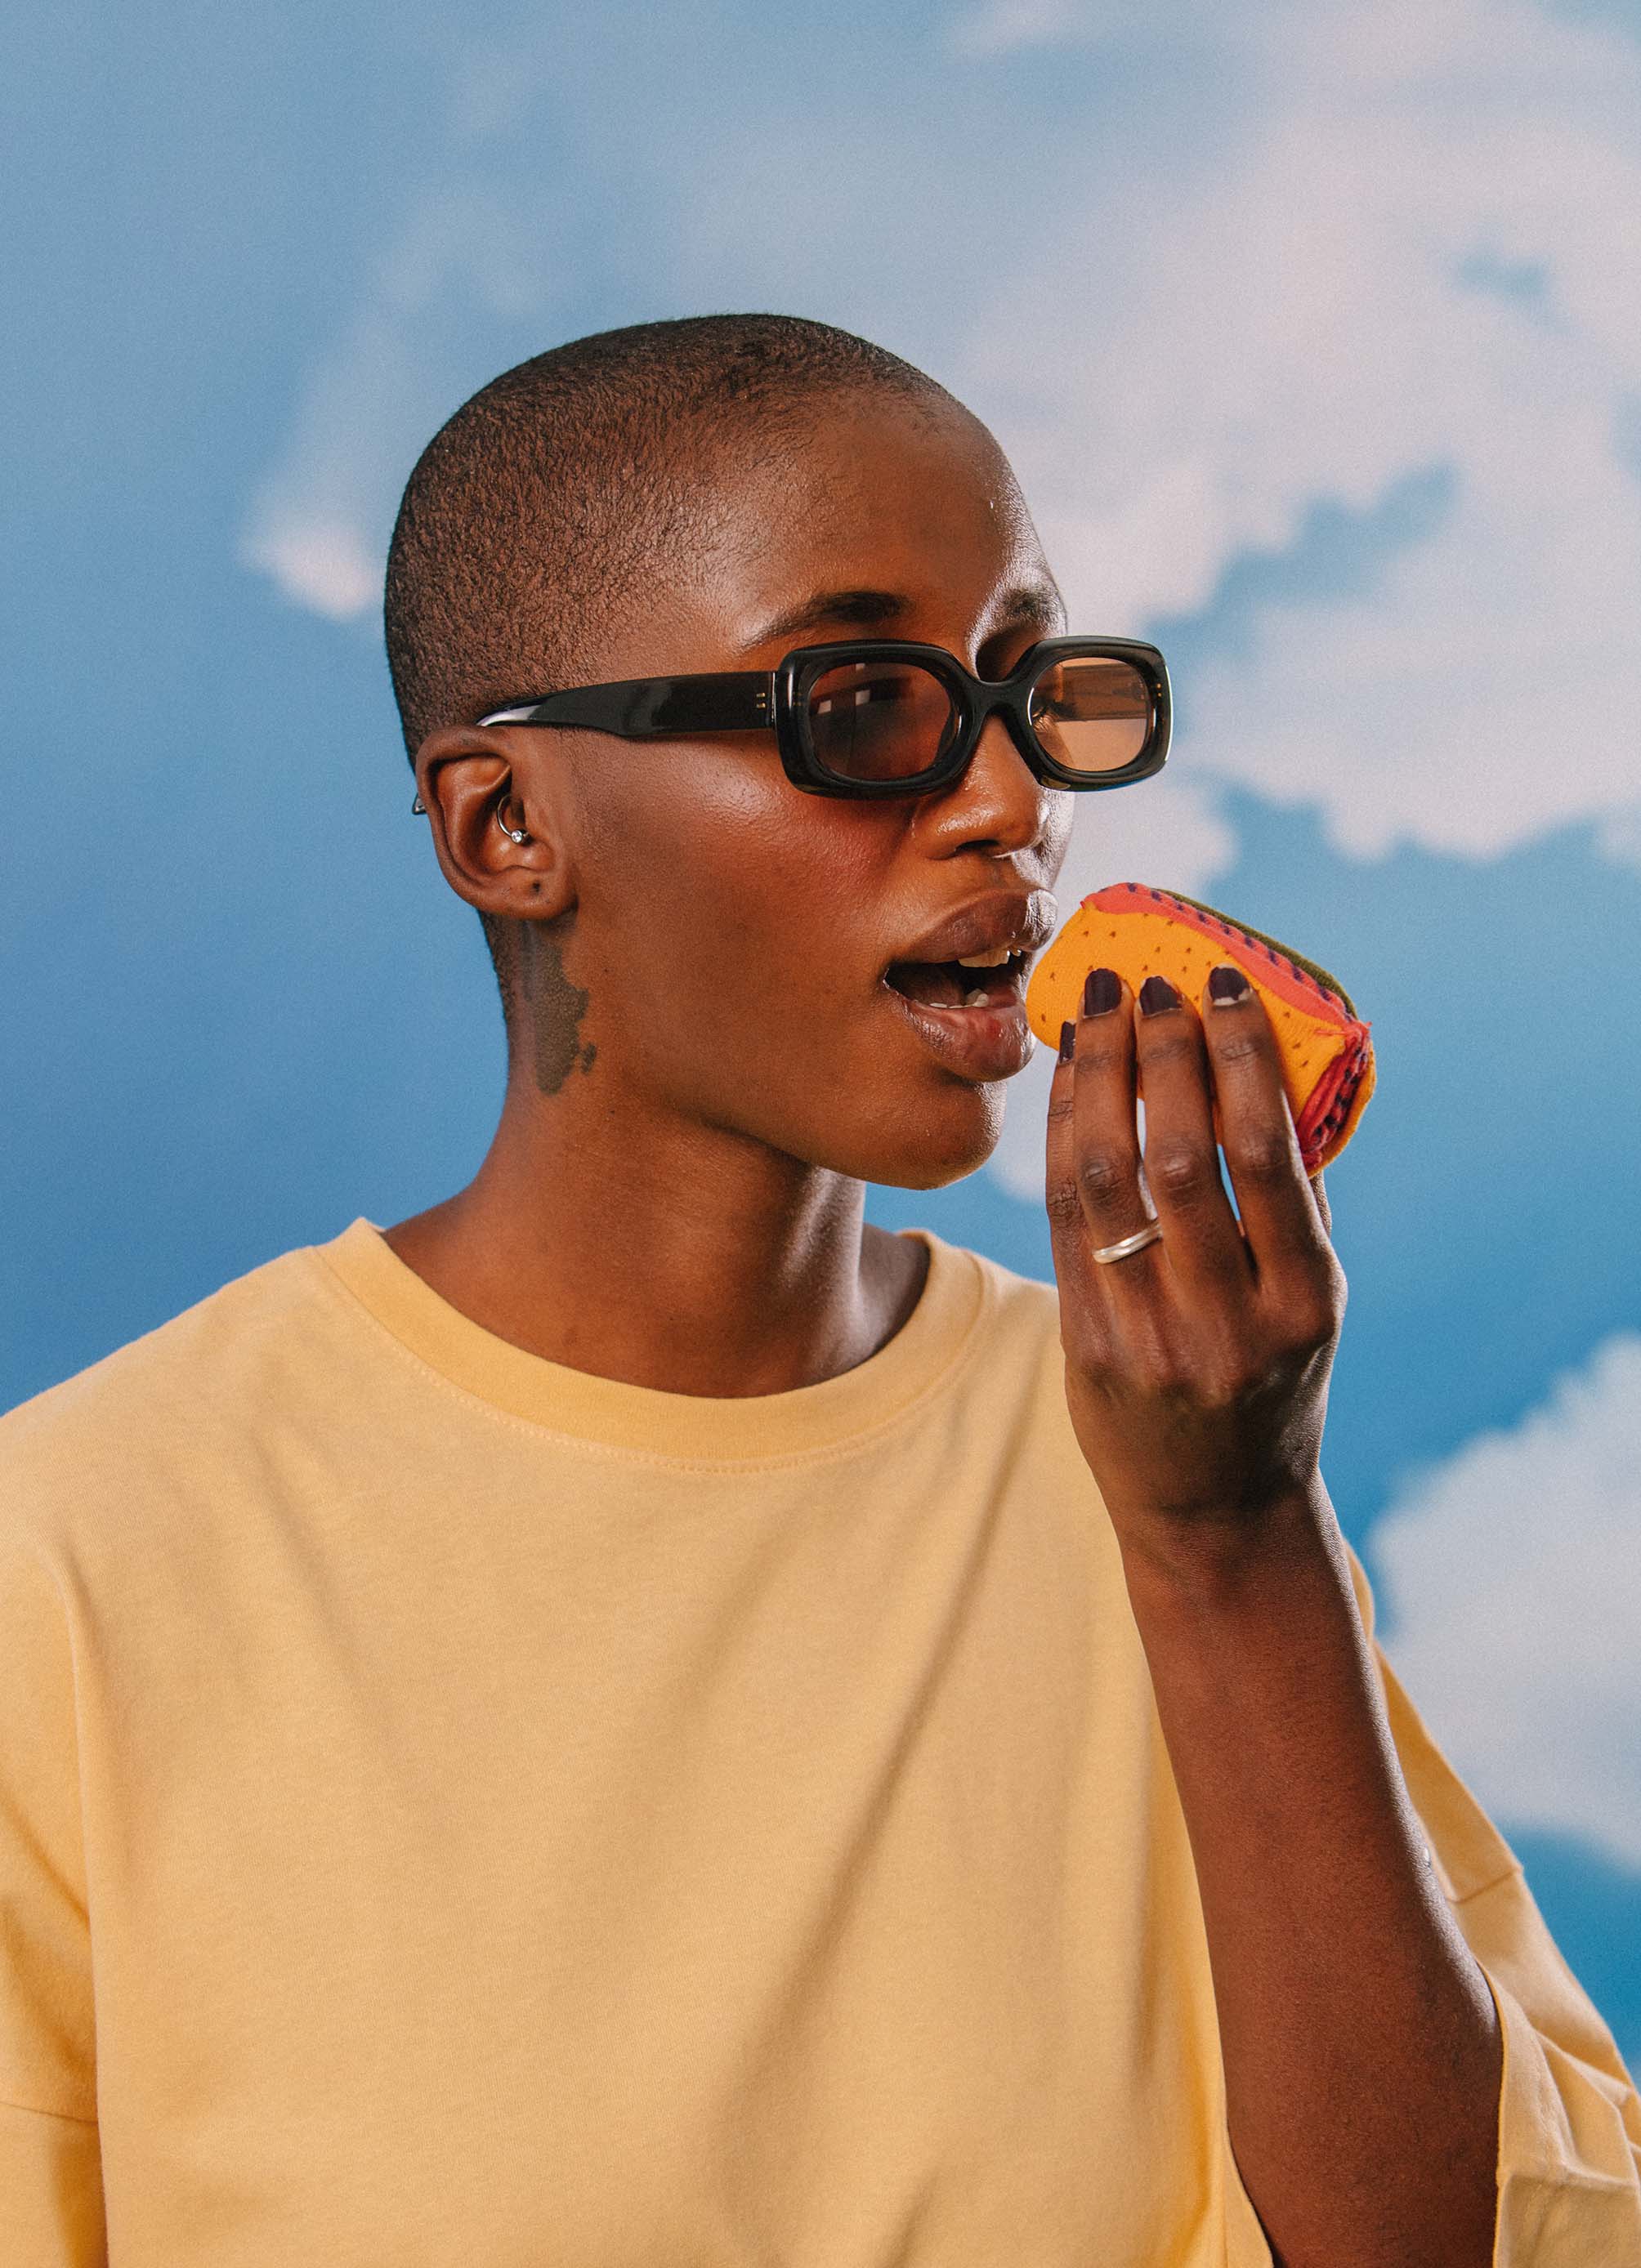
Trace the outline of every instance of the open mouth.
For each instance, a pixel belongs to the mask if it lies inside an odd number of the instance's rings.
[[[1028,955],[1015,951],[994,965],[973,966],[957,961],[940,962],[902,961],[891,963],[883,981],[909,1000],[928,1007],[953,1009],[973,1007],[1006,1008],[1023,1000]]]

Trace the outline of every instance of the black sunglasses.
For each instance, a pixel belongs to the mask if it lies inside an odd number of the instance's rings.
[[[622,681],[570,688],[490,711],[478,724],[580,727],[632,739],[771,728],[788,780],[808,793],[849,798],[882,798],[934,791],[957,778],[969,762],[988,717],[1000,711],[1024,761],[1039,782],[1076,790],[1115,788],[1155,774],[1165,762],[1171,733],[1171,688],[1163,654],[1149,643],[1112,638],[1058,637],[1035,643],[1004,681],[976,678],[943,648],[900,640],[852,641],[795,648],[772,671],[698,674]]]

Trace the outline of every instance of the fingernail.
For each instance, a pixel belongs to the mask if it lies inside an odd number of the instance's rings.
[[[1063,1063],[1071,1060],[1075,1051],[1076,1027],[1074,1021],[1067,1020],[1061,1023],[1059,1042],[1059,1062]]]
[[[1120,998],[1120,983],[1115,971],[1101,966],[1090,971],[1085,981],[1083,1001],[1083,1016],[1101,1014],[1114,1009]]]
[[[1146,979],[1140,990],[1139,1000],[1142,1012],[1149,1015],[1176,1007],[1179,1005],[1179,995],[1168,980],[1159,975],[1153,975]]]
[[[1215,1002],[1229,1004],[1247,997],[1250,989],[1248,979],[1241,969],[1232,965],[1222,964],[1212,968],[1209,981],[1209,996]]]

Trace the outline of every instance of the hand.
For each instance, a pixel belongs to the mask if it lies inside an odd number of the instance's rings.
[[[1331,1363],[1342,1321],[1347,1284],[1329,1237],[1331,1217],[1319,1172],[1306,1181],[1268,1016],[1252,985],[1231,1004],[1215,1002],[1205,987],[1200,1010],[1184,1000],[1145,1014],[1120,981],[1115,1007],[1076,1020],[1074,1055],[1055,1066],[1048,1112],[1046,1196],[1060,1300],[1068,1403],[1077,1439],[1118,1531],[1222,1548],[1258,1532],[1265,1515],[1315,1486]],[[1090,1255],[1144,1226],[1148,1183],[1163,1236],[1136,1254],[1104,1264]],[[1223,1146],[1242,1220],[1233,1212],[1219,1169],[1213,1123],[1216,1101]],[[1135,1112],[1135,1060],[1143,1077],[1146,1119],[1142,1182]]]

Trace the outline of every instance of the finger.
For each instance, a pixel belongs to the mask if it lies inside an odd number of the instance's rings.
[[[1205,987],[1201,1014],[1219,1111],[1220,1139],[1254,1263],[1262,1278],[1311,1270],[1327,1245],[1319,1202],[1305,1174],[1285,1087],[1277,1039],[1260,996],[1240,970],[1246,990],[1238,997],[1217,998]]]
[[[1322,1171],[1319,1167],[1309,1179],[1324,1227],[1331,1241],[1331,1206],[1325,1189]]]
[[[1132,995],[1113,971],[1096,969],[1087,980],[1076,1027],[1070,1121],[1076,1180],[1089,1253],[1132,1235],[1155,1216],[1144,1192],[1135,1108],[1135,1059]],[[1102,1275],[1120,1272],[1130,1285],[1150,1285],[1160,1259],[1160,1243],[1101,1268]]]
[[[1143,1160],[1146,1180],[1164,1228],[1164,1245],[1170,1268],[1184,1285],[1200,1292],[1242,1292],[1252,1279],[1252,1262],[1218,1167],[1212,1079],[1200,1015],[1165,978],[1154,975],[1141,986],[1135,1035],[1138,1076],[1146,1097],[1146,1129]]]

